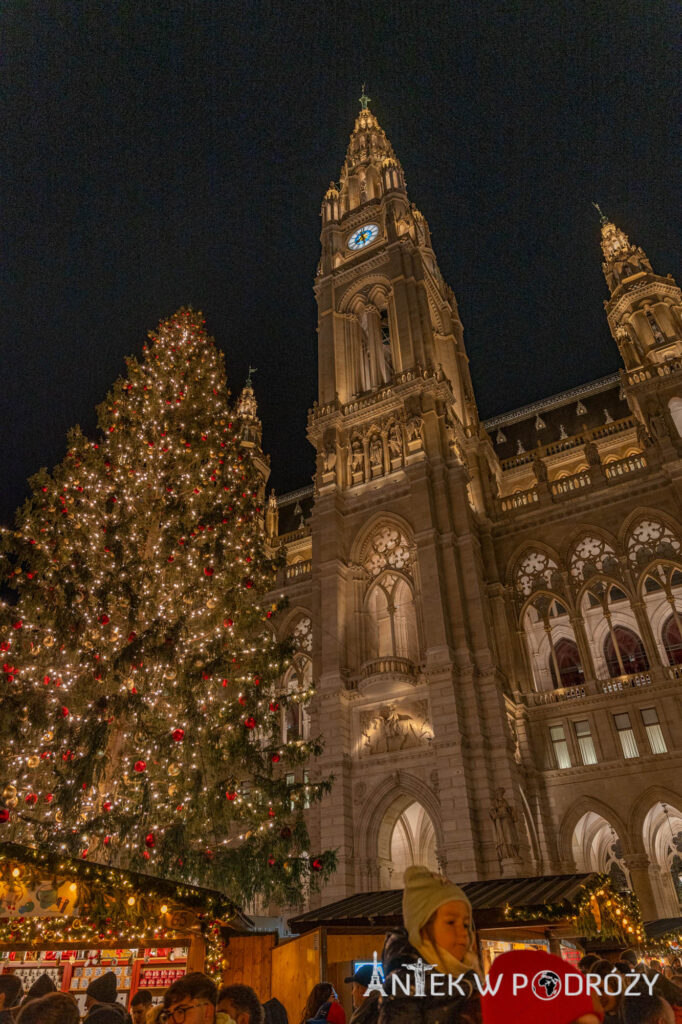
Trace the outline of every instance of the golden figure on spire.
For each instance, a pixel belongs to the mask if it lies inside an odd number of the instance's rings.
[[[361,107],[361,109],[366,110],[368,109],[368,105],[371,101],[370,97],[366,95],[365,90],[365,83],[362,83],[362,94],[359,100]]]

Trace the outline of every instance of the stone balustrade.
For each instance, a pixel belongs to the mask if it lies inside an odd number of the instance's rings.
[[[607,679],[587,680],[583,683],[575,686],[520,695],[527,707],[532,708],[597,696],[608,695],[622,695],[629,691],[648,687],[654,684],[682,680],[682,665],[660,667],[643,672],[612,677]]]

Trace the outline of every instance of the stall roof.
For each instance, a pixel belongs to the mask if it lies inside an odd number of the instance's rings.
[[[580,874],[501,879],[463,883],[461,887],[471,902],[478,927],[512,926],[503,916],[505,905],[532,910],[566,901],[568,911],[582,889],[599,876],[589,874]],[[402,889],[360,893],[290,919],[289,924],[293,932],[301,933],[320,926],[343,926],[350,927],[399,925],[402,921]]]
[[[682,933],[682,917],[675,917],[671,918],[661,919],[645,923],[645,928],[647,936],[651,939],[657,939],[671,933]]]

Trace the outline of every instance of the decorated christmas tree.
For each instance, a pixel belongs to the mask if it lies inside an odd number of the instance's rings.
[[[303,810],[328,789],[328,781],[309,782],[301,766],[321,748],[317,740],[284,740],[283,717],[291,703],[310,700],[311,692],[287,693],[281,682],[289,653],[276,642],[272,619],[276,608],[265,599],[274,586],[276,566],[266,557],[261,504],[268,465],[260,449],[260,427],[250,382],[232,407],[222,358],[196,312],[183,308],[151,334],[140,361],[133,358],[98,411],[100,436],[92,442],[76,427],[69,436],[67,455],[51,474],[43,470],[31,480],[32,494],[4,538],[3,575],[14,593],[0,610],[2,671],[0,723],[0,838],[47,846],[57,852],[218,888],[241,900],[260,895],[291,903],[333,869],[334,854],[310,851]]]

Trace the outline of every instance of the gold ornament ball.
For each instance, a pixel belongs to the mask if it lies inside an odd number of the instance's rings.
[[[169,680],[175,680],[177,673],[174,668],[169,668],[164,674],[164,679]]]
[[[30,755],[27,760],[27,764],[29,768],[37,768],[40,763],[40,759],[38,755]]]
[[[176,795],[178,791],[178,787],[174,784],[170,784],[168,787],[168,795],[172,797]]]
[[[75,603],[79,604],[83,602],[84,598],[83,594],[79,592],[79,593],[76,594],[75,599]]]
[[[168,767],[168,772],[169,776],[174,777],[178,775],[181,770],[181,766],[175,762],[171,762]]]
[[[211,609],[215,608],[217,604],[217,600],[214,598],[209,598],[206,603],[206,608]]]
[[[54,637],[50,636],[46,636],[43,640],[43,645],[48,648],[54,645]]]
[[[136,682],[134,678],[130,677],[125,680],[125,684],[128,690],[131,691],[135,688]]]
[[[3,789],[2,794],[2,799],[6,801],[13,798],[17,796],[17,787],[11,784],[7,784]]]

